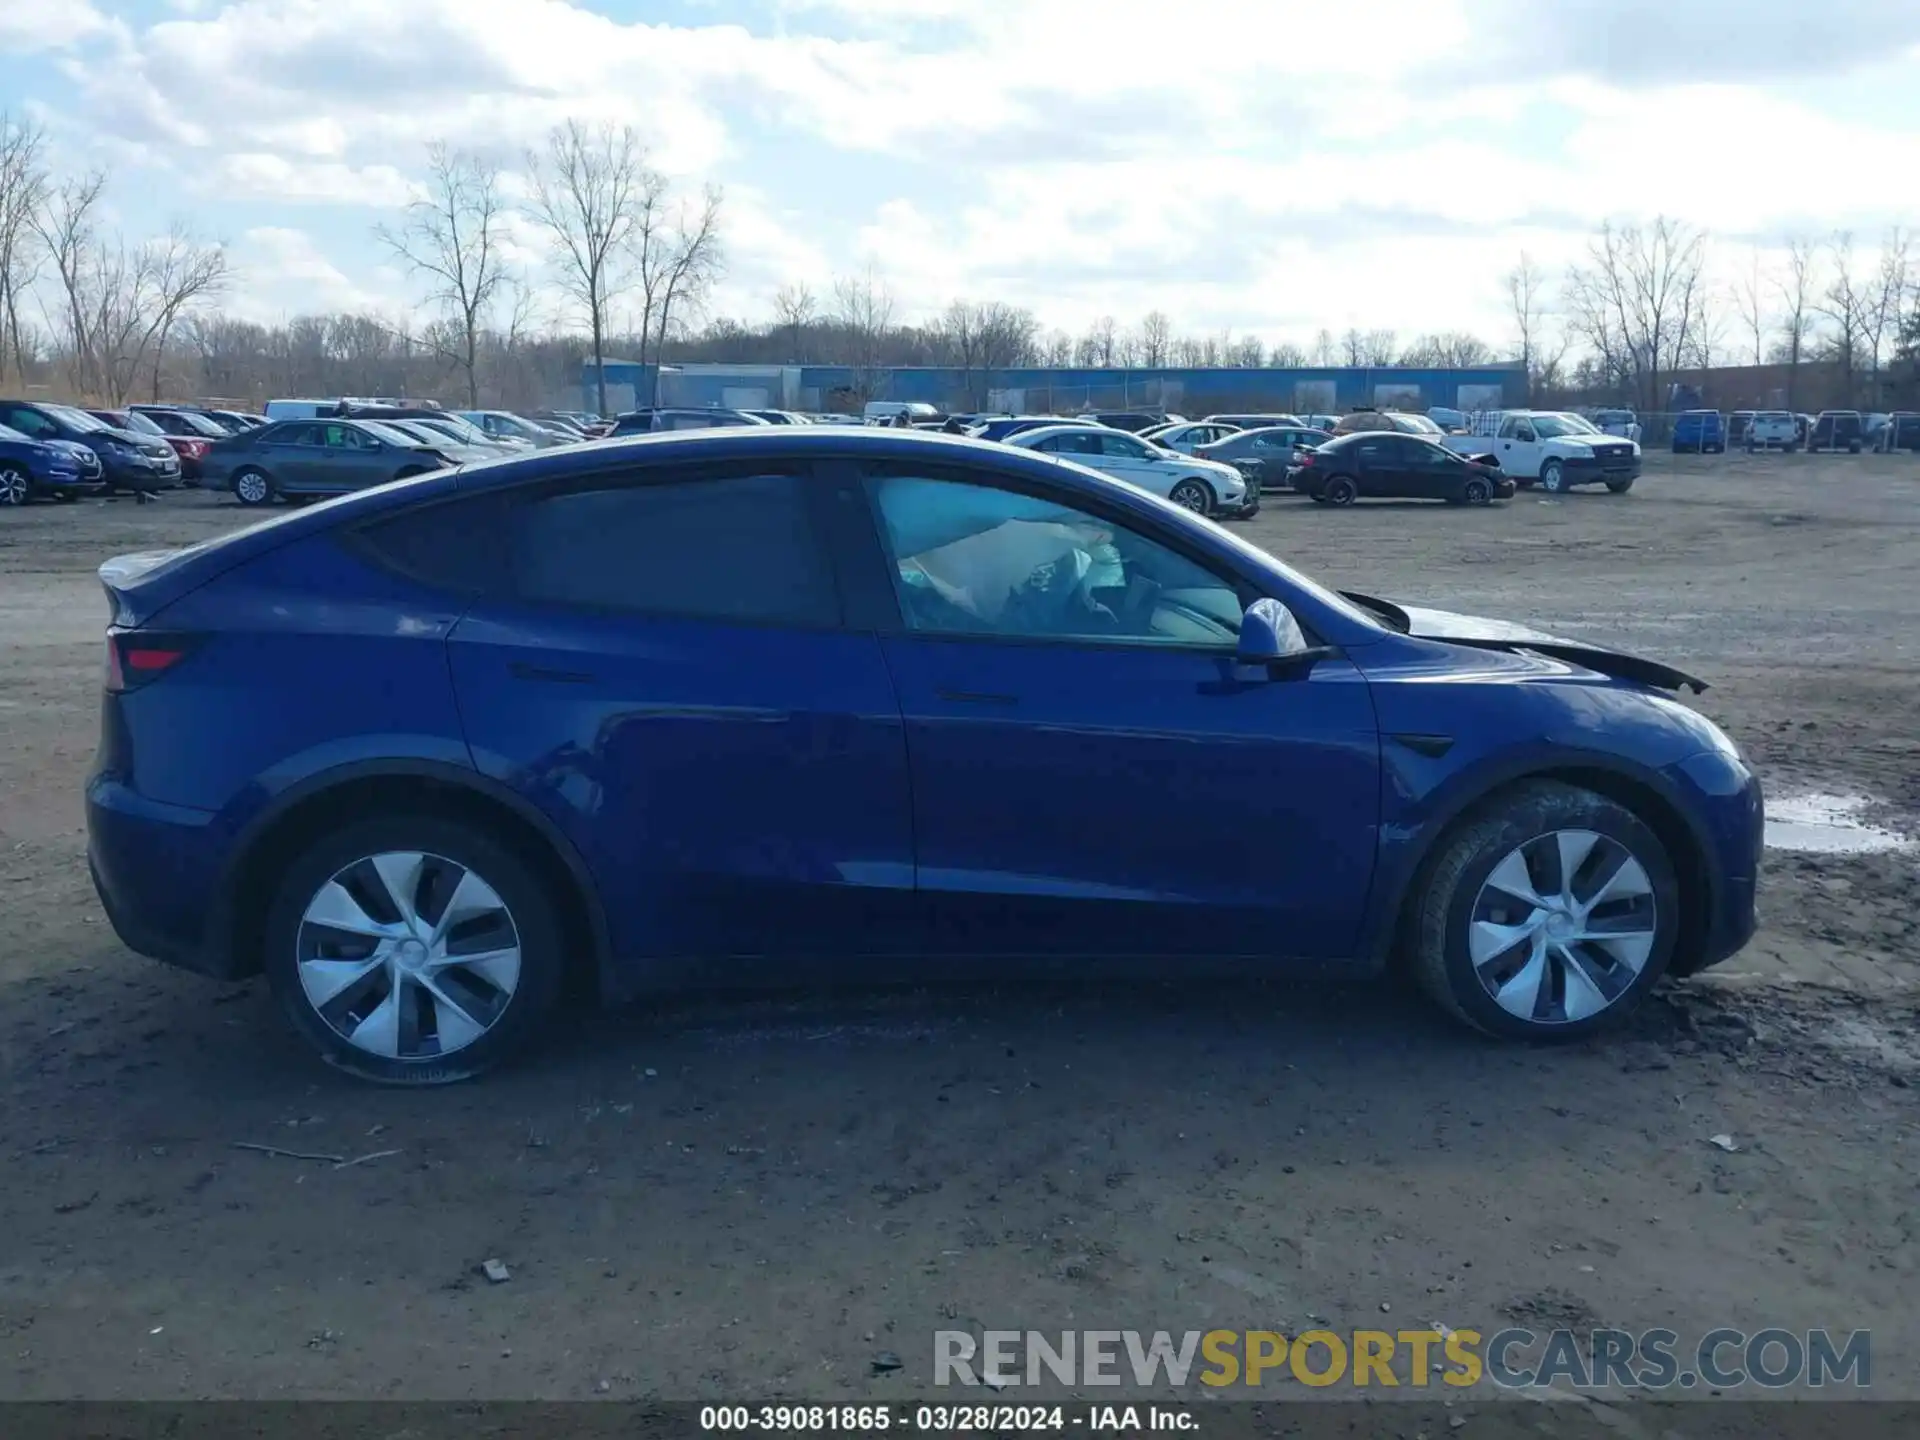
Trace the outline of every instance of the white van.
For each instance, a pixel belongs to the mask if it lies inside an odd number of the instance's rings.
[[[910,422],[938,420],[940,412],[931,404],[918,402],[871,401],[865,405],[863,415],[864,423],[868,425],[885,425],[893,423],[903,413]]]
[[[276,399],[268,401],[263,412],[267,419],[273,421],[313,418],[324,413],[332,414],[340,402],[336,400],[292,399]]]

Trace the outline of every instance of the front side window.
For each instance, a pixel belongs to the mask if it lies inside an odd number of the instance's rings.
[[[359,430],[345,425],[331,424],[324,427],[323,442],[328,449],[349,450],[356,451],[367,448],[368,442]]]
[[[869,480],[905,624],[912,630],[950,634],[1231,648],[1237,639],[1243,607],[1235,587],[1217,574],[1137,531],[1060,503],[982,484],[904,476]]]
[[[58,434],[58,427],[39,412],[22,408],[0,412],[0,417],[15,429],[30,437],[41,438]]]
[[[1136,459],[1149,457],[1153,452],[1146,444],[1127,434],[1116,432],[1112,434],[1099,436],[1101,452],[1108,457]]]
[[[828,560],[815,538],[800,479],[792,475],[762,474],[614,485],[538,496],[520,502],[508,531],[515,591],[529,601],[596,609],[745,622],[827,626],[839,624],[839,603]]]

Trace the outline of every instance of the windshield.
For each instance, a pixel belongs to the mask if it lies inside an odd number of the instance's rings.
[[[1541,439],[1560,438],[1584,434],[1599,433],[1590,426],[1570,416],[1538,414],[1532,417],[1532,424],[1537,437]]]
[[[106,422],[136,433],[159,435],[164,435],[164,430],[150,418],[137,411],[126,411],[123,418]],[[103,420],[107,417],[95,416]]]
[[[466,421],[449,416],[418,420],[416,423],[425,428],[436,430],[469,444],[487,444],[488,440],[484,433]]]
[[[1427,417],[1415,415],[1403,415],[1398,417],[1406,429],[1413,432],[1423,434],[1441,435],[1445,433],[1439,425]]]
[[[43,409],[68,427],[85,433],[92,433],[113,428],[86,412],[63,405],[45,405]]]

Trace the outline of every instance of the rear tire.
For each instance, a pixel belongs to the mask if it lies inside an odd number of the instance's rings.
[[[242,506],[260,506],[270,503],[276,496],[276,488],[270,476],[258,468],[248,467],[234,474],[230,487]]]
[[[1359,492],[1354,481],[1347,476],[1335,476],[1328,481],[1323,489],[1321,497],[1325,502],[1338,507],[1350,506],[1358,497]]]
[[[1573,1040],[1615,1023],[1637,1006],[1670,965],[1680,923],[1681,898],[1672,863],[1658,837],[1630,810],[1598,794],[1558,782],[1535,781],[1494,797],[1442,840],[1414,899],[1408,938],[1414,973],[1427,993],[1455,1018],[1486,1033],[1514,1039]],[[1572,876],[1561,876],[1567,857],[1574,860]]]
[[[563,934],[555,898],[528,862],[479,827],[431,814],[401,814],[351,823],[314,839],[275,878],[264,931],[266,979],[296,1032],[327,1062],[360,1078],[396,1085],[438,1085],[469,1078],[506,1060],[533,1040],[551,1016],[560,995],[564,966]],[[451,953],[414,971],[402,948],[410,936],[439,930],[449,913],[460,916],[451,933]],[[385,937],[315,921],[315,914],[382,925]],[[490,969],[460,967],[461,954],[487,954]],[[510,973],[501,959],[511,949],[514,957]],[[453,896],[465,897],[460,911],[453,911]]]

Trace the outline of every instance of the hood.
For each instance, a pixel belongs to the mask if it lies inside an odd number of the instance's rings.
[[[1590,642],[1559,637],[1513,622],[1419,607],[1403,606],[1352,592],[1342,593],[1364,607],[1403,618],[1408,633],[1420,638],[1486,649],[1531,651],[1602,673],[1659,689],[1678,690],[1684,687],[1701,694],[1707,687],[1707,683],[1677,668]]]

